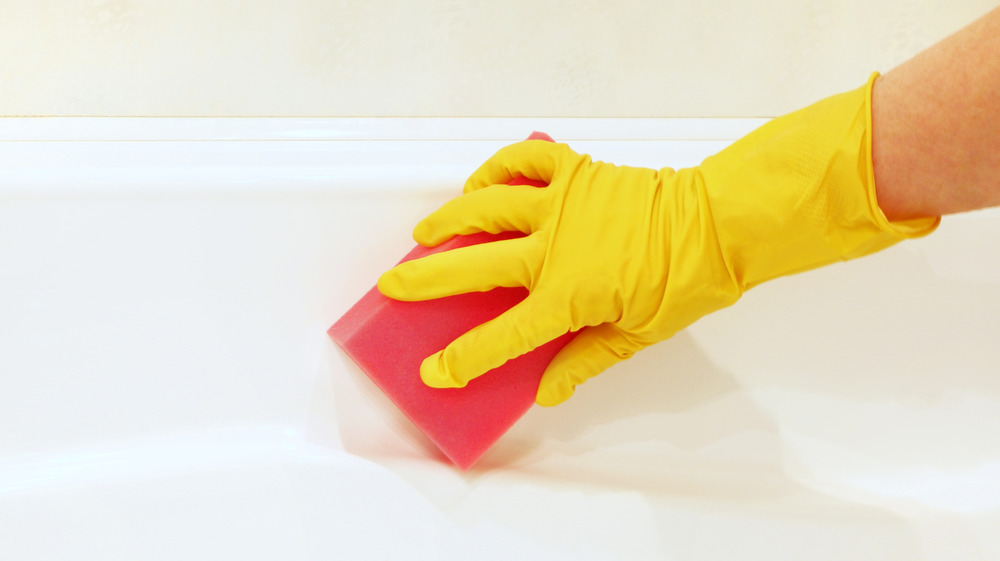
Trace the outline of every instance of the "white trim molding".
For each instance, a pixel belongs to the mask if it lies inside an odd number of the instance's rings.
[[[0,120],[0,193],[59,191],[124,191],[225,189],[234,191],[356,189],[398,190],[452,188],[500,146],[527,137],[533,130],[543,131],[602,161],[651,167],[683,167],[694,165],[761,124],[763,119],[587,119],[457,118],[4,118]]]

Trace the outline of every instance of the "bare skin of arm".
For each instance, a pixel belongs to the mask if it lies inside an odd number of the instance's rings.
[[[891,221],[963,212],[1000,205],[1000,12],[998,8],[878,79],[873,90],[872,115],[873,162],[877,195],[881,209]]]

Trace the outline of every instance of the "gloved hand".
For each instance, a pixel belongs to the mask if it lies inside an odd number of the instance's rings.
[[[421,363],[422,380],[432,387],[462,387],[471,379],[571,330],[580,332],[550,363],[539,384],[536,402],[551,406],[568,399],[577,385],[647,346],[670,337],[702,316],[736,302],[744,291],[768,279],[871,253],[905,238],[929,233],[937,225],[937,218],[890,224],[877,205],[871,161],[870,104],[873,76],[866,86],[834,97],[770,122],[695,168],[651,170],[596,162],[564,145],[533,139],[503,148],[470,177],[462,194],[417,224],[413,238],[422,245],[434,246],[457,234],[519,230],[528,236],[454,250],[398,265],[380,278],[378,288],[389,297],[402,300],[422,300],[503,286],[528,287],[528,298],[495,319],[473,329]],[[521,176],[549,183],[547,188],[505,185],[510,179]]]

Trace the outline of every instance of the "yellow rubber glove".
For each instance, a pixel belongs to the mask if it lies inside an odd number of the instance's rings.
[[[462,194],[417,224],[413,236],[420,245],[435,246],[458,234],[519,230],[529,236],[458,249],[398,265],[380,278],[378,286],[389,298],[420,300],[503,286],[527,286],[530,296],[497,318],[473,329],[421,363],[422,380],[432,387],[462,387],[471,379],[571,330],[580,332],[550,363],[539,385],[536,402],[553,406],[572,396],[575,386],[649,345],[668,338],[706,314],[735,303],[744,291],[769,279],[872,253],[905,238],[927,234],[937,226],[938,218],[890,224],[877,205],[871,161],[870,104],[873,76],[867,85],[773,120],[695,168],[651,170],[596,162],[564,145],[533,139],[503,148],[470,177]],[[547,189],[504,184],[519,175],[549,183]]]

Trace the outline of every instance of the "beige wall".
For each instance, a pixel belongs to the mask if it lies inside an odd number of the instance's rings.
[[[625,2],[621,0],[425,0],[226,0],[0,0],[0,115],[303,116],[765,116],[779,114],[823,96],[861,84],[872,69],[886,70],[991,9],[995,0],[696,0]]]

